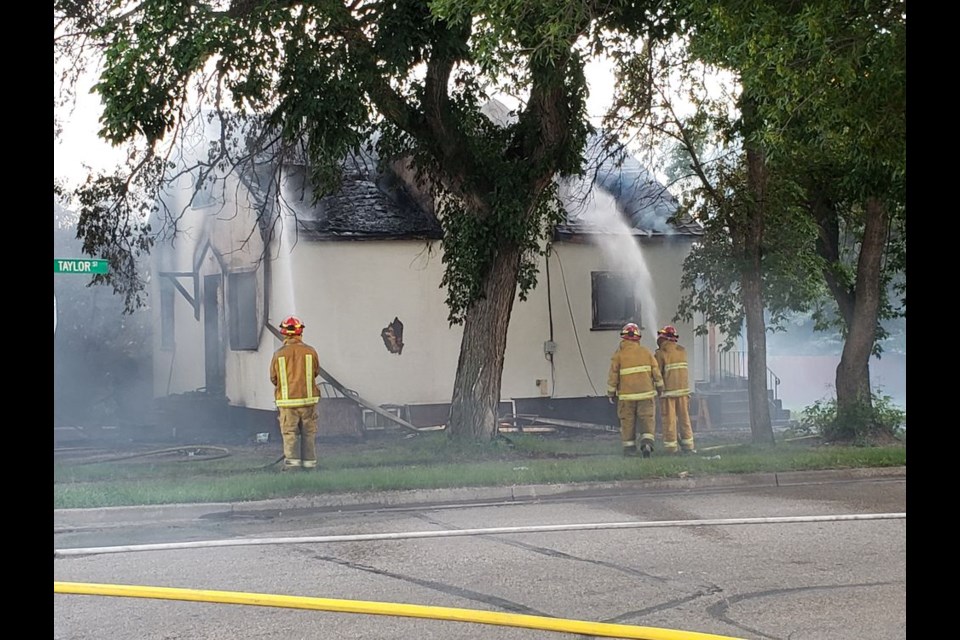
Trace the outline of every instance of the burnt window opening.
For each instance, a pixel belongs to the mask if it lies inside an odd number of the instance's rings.
[[[627,322],[634,322],[640,325],[640,304],[634,279],[627,272],[621,272],[601,271],[603,272],[591,272],[592,318],[592,330],[620,330]]]
[[[403,324],[396,316],[392,322],[385,327],[381,332],[381,337],[386,348],[390,353],[400,355],[403,349]]]
[[[231,350],[257,350],[259,345],[259,326],[257,312],[257,284],[256,271],[230,273],[228,280],[228,295],[230,346]]]
[[[162,349],[173,349],[175,341],[174,318],[175,320],[175,292],[173,283],[164,277],[160,284],[160,330],[161,340],[160,345]]]

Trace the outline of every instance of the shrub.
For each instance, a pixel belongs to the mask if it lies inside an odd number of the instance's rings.
[[[797,431],[805,433],[817,433],[827,440],[834,441],[850,441],[860,444],[864,444],[877,437],[893,437],[901,440],[905,440],[906,412],[894,404],[891,396],[871,393],[871,407],[863,403],[839,415],[835,398],[820,400],[804,408]]]

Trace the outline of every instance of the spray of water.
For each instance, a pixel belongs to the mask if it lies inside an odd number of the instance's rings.
[[[611,270],[628,273],[635,284],[635,294],[641,302],[642,326],[647,327],[656,327],[658,315],[654,293],[654,282],[640,246],[636,233],[626,222],[623,214],[613,197],[603,191],[593,188],[594,211],[592,213],[598,227],[598,232],[593,238],[602,250]]]
[[[294,272],[292,255],[298,241],[297,226],[297,215],[292,205],[294,195],[290,192],[297,187],[290,184],[290,178],[285,176],[282,186],[282,196],[278,201],[282,204],[279,208],[279,237],[277,241],[272,266],[272,271],[275,277],[274,299],[270,305],[272,311],[282,316],[279,320],[290,315],[298,315],[294,289]]]
[[[297,315],[296,302],[294,293],[292,255],[296,240],[294,227],[295,221],[293,215],[284,215],[281,222],[282,228],[274,262],[272,266],[273,271],[276,275],[275,284],[279,285],[275,290],[276,297],[271,307],[284,317],[291,315]]]
[[[634,295],[640,302],[641,317],[640,326],[651,328],[657,326],[658,318],[654,281],[640,246],[638,232],[627,223],[625,214],[612,195],[595,185],[588,187],[581,183],[564,185],[561,189],[561,194],[572,214],[571,218],[577,227],[587,232],[592,241],[602,250],[605,267],[609,270],[628,274],[635,287]]]

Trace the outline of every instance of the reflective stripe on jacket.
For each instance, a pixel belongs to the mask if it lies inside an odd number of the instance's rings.
[[[664,388],[663,397],[677,397],[690,396],[688,363],[685,348],[677,343],[664,340],[654,354],[660,368],[664,382]]]
[[[303,342],[300,336],[290,336],[285,338],[283,346],[273,354],[270,371],[270,379],[275,387],[275,400],[277,407],[299,407],[313,405],[318,403],[320,395],[315,379],[319,374],[319,360],[316,350]]]
[[[609,395],[617,394],[620,400],[642,400],[655,398],[658,390],[663,389],[664,385],[660,369],[652,353],[645,347],[634,341],[622,340],[619,347],[612,356],[608,379],[608,386],[607,391]]]

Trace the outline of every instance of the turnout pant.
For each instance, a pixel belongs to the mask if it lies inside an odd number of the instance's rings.
[[[694,440],[691,420],[689,413],[689,396],[681,396],[677,397],[664,397],[660,399],[661,409],[663,444],[666,452],[677,452],[678,447],[688,451],[694,450]],[[678,427],[679,429],[679,443],[678,440]]]
[[[654,398],[644,400],[619,400],[617,411],[620,425],[622,445],[626,448],[637,446],[636,437],[639,430],[640,444],[648,443],[652,448],[655,437],[655,409]]]
[[[317,467],[316,445],[317,423],[318,417],[316,404],[302,407],[279,407],[279,422],[285,459],[284,464],[288,467],[297,467],[302,466],[308,468]]]

